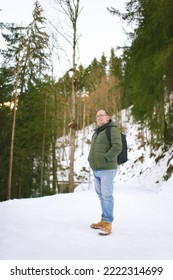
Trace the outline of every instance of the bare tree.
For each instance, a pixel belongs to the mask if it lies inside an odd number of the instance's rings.
[[[71,22],[72,26],[73,33],[72,37],[66,37],[67,40],[70,44],[72,48],[72,67],[69,71],[73,72],[72,73],[72,96],[71,117],[71,122],[69,123],[70,131],[70,159],[69,178],[69,192],[73,192],[74,190],[74,166],[75,144],[75,140],[77,124],[76,123],[76,87],[77,83],[76,74],[76,54],[78,37],[77,34],[77,20],[81,11],[79,7],[80,1],[81,0],[55,0],[55,2],[59,4],[62,10]]]

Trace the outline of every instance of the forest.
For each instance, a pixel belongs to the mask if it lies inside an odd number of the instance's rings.
[[[122,47],[123,53],[119,58],[116,54],[116,50],[111,48],[109,58],[103,54],[98,61],[95,57],[88,66],[78,65],[76,61],[77,42],[78,38],[77,33],[78,29],[77,20],[81,11],[80,0],[71,1],[67,0],[54,0],[61,10],[66,14],[72,29],[71,45],[72,49],[72,68],[67,70],[62,77],[55,78],[52,60],[52,44],[51,35],[45,30],[50,20],[44,17],[44,11],[37,0],[33,8],[32,21],[26,26],[17,25],[12,22],[8,23],[0,22],[1,34],[6,46],[0,50],[1,61],[0,68],[0,201],[17,198],[26,198],[38,196],[52,195],[59,192],[58,185],[58,171],[62,169],[61,163],[58,157],[58,149],[63,150],[68,143],[71,148],[69,162],[69,183],[68,192],[74,192],[74,157],[78,130],[93,123],[96,110],[104,107],[111,115],[116,115],[119,128],[123,129],[121,120],[118,113],[122,109],[131,106],[134,119],[141,126],[140,137],[141,145],[150,144],[153,150],[164,144],[165,151],[173,144],[173,8],[173,0],[132,0],[126,2],[126,12],[120,13],[115,7],[108,7],[107,12],[134,26],[133,32],[127,34],[131,43],[128,47]],[[150,137],[144,133],[145,126],[150,130]],[[173,171],[173,166],[169,165],[169,177]],[[57,140],[62,137],[61,147],[57,144]]]

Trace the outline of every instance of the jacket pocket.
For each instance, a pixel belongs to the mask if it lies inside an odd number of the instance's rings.
[[[107,169],[108,162],[106,158],[104,153],[98,153],[97,158],[97,168],[100,169]]]

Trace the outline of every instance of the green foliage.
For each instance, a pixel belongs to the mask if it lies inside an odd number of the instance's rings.
[[[0,151],[0,200],[5,200],[7,196],[7,186],[8,180],[9,162],[9,155],[10,149],[9,151],[10,143],[11,131],[12,121],[12,117],[11,112],[9,107],[3,106],[4,107],[0,107]]]
[[[4,66],[0,68],[0,103],[2,107],[4,103],[7,102],[11,101],[11,96],[14,89],[14,82],[13,84],[14,78],[14,70],[11,66],[11,68],[6,67],[8,66]]]
[[[113,75],[114,76],[120,80],[122,79],[122,62],[121,58],[116,57],[114,49],[112,47],[111,52],[111,53],[109,61],[109,75]]]
[[[103,77],[105,77],[106,73],[106,67],[107,63],[106,58],[104,55],[102,55],[101,60],[101,62],[94,58],[90,65],[85,69],[84,76],[84,81],[86,89],[90,92],[94,91],[97,89],[101,82]]]
[[[45,134],[45,142],[44,149],[45,153],[44,162],[44,170],[46,170],[45,166],[50,164],[50,154],[51,132],[51,128],[50,124],[51,118],[50,114],[51,110],[51,102],[46,102],[47,87],[43,84],[40,84],[32,88],[21,102],[19,102],[17,116],[15,137],[14,158],[13,181],[13,197],[29,197],[36,193],[39,193],[40,189],[40,179],[42,160],[43,138]],[[45,110],[45,106],[47,107],[48,115],[44,115]],[[48,178],[44,177],[45,183]]]
[[[119,13],[120,16],[129,23],[134,23],[135,27],[131,45],[124,50],[123,60],[124,60],[124,99],[125,104],[133,104],[133,114],[136,120],[140,121],[142,125],[147,122],[151,130],[155,133],[157,138],[159,141],[171,144],[173,140],[172,127],[172,122],[170,121],[172,117],[172,104],[168,106],[172,101],[173,79],[173,74],[172,70],[173,64],[173,25],[172,16],[173,2],[169,0],[164,1],[160,0],[145,1],[139,0],[131,0],[126,3],[126,13],[122,14]],[[118,14],[114,8],[111,12]]]
[[[33,16],[33,21],[25,28],[19,27],[12,24],[2,25],[3,29],[7,29],[7,33],[2,34],[7,43],[7,48],[1,52],[4,58],[4,63],[9,66],[1,69],[0,77],[2,92],[0,97],[2,108],[0,108],[0,112],[3,122],[1,126],[6,125],[1,129],[0,134],[2,141],[0,146],[4,152],[0,158],[0,165],[3,165],[3,171],[6,170],[0,177],[2,190],[0,193],[0,199],[5,200],[8,181],[9,154],[11,142],[11,130],[13,111],[8,107],[4,107],[4,102],[12,99],[13,91],[17,85],[18,100],[15,130],[12,184],[12,198],[29,197],[36,194],[44,194],[44,189],[50,188],[50,170],[51,158],[50,154],[52,142],[53,126],[53,116],[52,112],[54,112],[53,108],[54,102],[52,94],[52,84],[47,76],[48,68],[47,60],[48,36],[43,30],[46,19],[42,15],[42,8],[36,1]]]
[[[5,40],[7,45],[7,49],[1,51],[4,58],[5,62],[14,67],[14,72],[16,65],[19,65],[18,74],[19,77],[18,82],[18,86],[20,94],[24,93],[28,90],[30,86],[36,84],[37,80],[44,78],[44,76],[48,70],[48,65],[47,61],[48,57],[48,36],[43,30],[45,27],[46,19],[42,15],[43,10],[42,9],[38,2],[35,2],[35,7],[33,13],[33,21],[26,27],[17,26],[12,23],[10,24],[2,25],[3,30],[7,32],[3,31],[2,35]]]

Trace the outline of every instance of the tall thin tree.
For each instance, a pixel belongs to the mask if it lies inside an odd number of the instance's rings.
[[[76,125],[76,88],[77,84],[76,73],[76,53],[78,37],[77,34],[77,21],[81,10],[80,9],[80,0],[55,0],[61,7],[66,16],[68,17],[72,25],[73,34],[72,37],[72,42],[70,42],[70,43],[72,47],[72,69],[71,67],[72,75],[72,96],[71,117],[71,121],[69,125],[70,129],[70,159],[69,180],[69,192],[73,192],[74,190],[74,165],[75,145]]]
[[[20,55],[20,48],[19,50],[17,62],[16,73],[16,85],[14,95],[14,100],[13,115],[12,128],[11,141],[10,150],[9,167],[8,184],[7,199],[11,199],[11,189],[12,176],[13,164],[13,160],[14,142],[15,131],[16,119],[17,102],[18,94],[18,85],[19,73]]]

